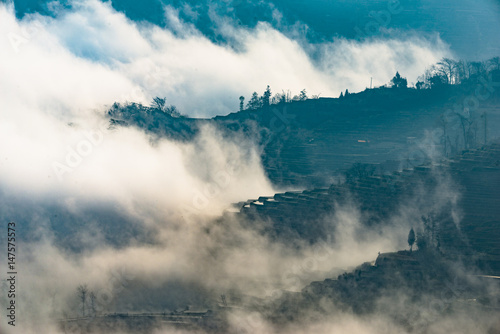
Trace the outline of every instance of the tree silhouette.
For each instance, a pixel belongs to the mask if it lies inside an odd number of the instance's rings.
[[[468,149],[474,146],[476,142],[477,127],[474,119],[470,113],[465,115],[458,112],[454,114],[459,118],[462,131],[463,140],[464,144],[464,149]]]
[[[163,111],[165,107],[166,103],[166,98],[154,97],[152,102],[151,107],[160,111]]]
[[[180,117],[181,115],[179,111],[178,111],[176,106],[172,105],[169,106],[164,109],[164,111],[165,113],[173,117]]]
[[[88,290],[87,286],[85,285],[81,285],[77,287],[77,292],[80,300],[82,304],[82,316],[85,317],[85,307]]]
[[[243,111],[244,109],[244,98],[245,100],[244,96],[240,96],[239,98],[240,102],[240,111]]]
[[[96,304],[95,306],[96,296],[95,294],[92,290],[89,294],[90,303],[91,311],[92,315],[95,316],[96,312]]]
[[[267,85],[267,87],[262,97],[263,106],[265,107],[269,107],[270,103],[270,99],[272,95],[271,90],[269,85]]]
[[[340,99],[344,97],[343,92],[341,92],[339,97]]]
[[[348,96],[350,94],[347,88],[344,95],[344,96]]]
[[[373,175],[375,171],[375,167],[372,165],[357,162],[357,163],[352,164],[352,166],[345,172],[346,182],[349,183],[353,183],[358,180],[366,178]]]
[[[271,104],[275,104],[284,103],[286,102],[286,95],[284,94],[277,93],[272,97],[271,102]]]
[[[470,63],[472,75],[473,76],[478,77],[485,74],[487,72],[486,69],[486,64],[482,62],[478,61],[474,61]]]
[[[438,74],[435,74],[428,79],[430,84],[431,88],[435,88],[440,87],[446,84],[447,82],[447,78],[442,75]]]
[[[412,248],[414,243],[415,243],[415,233],[412,227],[408,235],[408,240],[407,240],[410,247],[410,252],[412,252]]]
[[[300,101],[304,101],[307,100],[307,94],[306,89],[304,89],[300,92],[299,99]]]
[[[429,243],[428,236],[424,233],[423,232],[419,232],[417,235],[416,241],[418,249],[422,251],[426,250]]]
[[[258,92],[254,92],[250,100],[247,105],[247,108],[250,109],[254,110],[259,108],[261,106],[261,102],[257,93]]]
[[[181,115],[176,106],[172,105],[168,106],[166,104],[166,98],[155,97],[152,102],[151,104],[151,108],[158,111],[163,112],[173,117],[180,117]]]
[[[456,71],[458,67],[458,63],[454,60],[449,58],[441,58],[443,59],[439,62],[437,64],[436,70],[438,74],[442,75],[446,80],[447,84],[451,84],[455,83],[455,77]]]
[[[392,84],[392,88],[407,88],[407,79],[400,76],[399,72],[396,72],[396,75],[392,78],[391,82]]]
[[[500,70],[500,57],[495,57],[493,58],[492,58],[488,61],[489,65],[489,70]]]

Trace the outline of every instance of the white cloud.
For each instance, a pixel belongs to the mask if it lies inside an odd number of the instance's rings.
[[[77,282],[89,281],[98,286],[107,287],[110,275],[106,270],[139,265],[147,259],[142,268],[153,280],[177,271],[196,279],[208,274],[208,282],[217,286],[223,274],[253,278],[277,275],[289,265],[307,258],[310,253],[297,255],[269,242],[263,237],[234,226],[222,226],[214,232],[217,237],[209,237],[203,228],[207,217],[219,215],[230,203],[261,195],[272,195],[275,191],[266,178],[254,147],[237,139],[224,139],[211,127],[204,128],[193,143],[179,143],[163,140],[153,147],[146,135],[138,130],[122,128],[112,131],[101,127],[105,105],[124,100],[146,103],[153,96],[164,96],[188,115],[207,116],[227,113],[237,108],[239,95],[247,96],[269,84],[276,91],[287,89],[297,92],[306,87],[310,94],[335,95],[346,87],[352,91],[363,89],[371,75],[381,82],[390,80],[395,68],[411,79],[448,51],[441,43],[418,40],[369,41],[364,43],[337,40],[316,47],[323,51],[320,59],[313,61],[301,45],[264,23],[251,30],[226,26],[226,34],[231,34],[241,47],[237,50],[213,43],[177,18],[175,10],[167,8],[167,14],[176,31],[132,22],[105,3],[95,0],[75,1],[72,11],[59,11],[54,18],[31,15],[17,21],[12,8],[0,4],[0,102],[0,183],[4,196],[22,198],[34,205],[59,204],[78,217],[79,208],[105,203],[156,232],[157,247],[132,245],[120,251],[104,245],[99,251],[76,255],[62,253],[52,245],[49,236],[32,248],[26,243],[25,274],[34,288],[22,287],[32,304],[26,306],[28,313],[43,319],[50,311],[63,309]],[[355,258],[343,259],[342,266],[366,257],[366,252],[390,245],[394,240],[377,240],[369,247],[355,250]],[[212,264],[211,251],[220,251],[220,242],[230,242],[231,246],[221,252],[222,263]],[[50,308],[38,306],[53,292],[59,294]],[[50,219],[33,208],[33,220],[42,224]],[[61,181],[54,171],[54,161],[72,171],[60,170]],[[181,220],[187,207],[196,215],[191,219]],[[340,247],[336,254],[340,260],[345,249]],[[83,218],[80,224],[90,223]],[[246,257],[249,263],[240,263]]]
[[[156,95],[165,96],[183,112],[190,115],[209,116],[228,113],[237,110],[239,95],[250,96],[254,90],[263,91],[268,84],[277,92],[289,89],[296,93],[305,88],[312,94],[320,93],[324,96],[336,96],[346,88],[355,91],[364,89],[372,76],[377,84],[387,83],[397,69],[412,82],[430,65],[449,52],[446,45],[437,38],[432,41],[416,37],[406,39],[374,40],[359,42],[340,39],[317,45],[304,45],[290,39],[266,23],[260,23],[253,29],[232,26],[230,21],[220,24],[223,34],[239,47],[215,44],[205,37],[190,24],[182,22],[176,9],[165,7],[168,30],[148,24],[132,22],[108,4],[95,0],[75,1],[72,11],[60,10],[54,18],[30,16],[19,22],[14,21],[13,14],[2,7],[3,31],[18,31],[20,26],[33,26],[37,21],[42,28],[25,43],[19,44],[19,51],[10,67],[23,79],[31,72],[30,78],[51,81],[60,94],[65,93],[91,101],[100,96],[108,103],[125,98],[143,102]],[[320,58],[313,61],[305,50],[319,50]]]

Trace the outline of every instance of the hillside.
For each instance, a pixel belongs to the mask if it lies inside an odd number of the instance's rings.
[[[230,137],[237,133],[256,143],[260,151],[265,171],[272,182],[279,186],[325,187],[355,162],[373,164],[380,172],[391,171],[420,164],[439,155],[453,156],[466,147],[471,148],[486,143],[483,141],[500,136],[500,109],[498,105],[500,94],[497,90],[477,106],[464,114],[464,105],[474,93],[476,86],[470,83],[460,85],[448,85],[432,89],[394,89],[386,88],[368,89],[357,94],[351,94],[343,98],[323,98],[273,105],[255,110],[246,110],[210,119],[175,118],[162,112],[136,104],[126,106],[114,105],[107,114],[113,124],[136,126],[154,135],[179,140],[191,140],[201,125],[211,124]],[[466,120],[468,129],[462,129]]]
[[[442,321],[450,317],[455,321],[460,317],[467,319],[472,316],[482,317],[481,327],[489,333],[498,333],[499,325],[497,315],[500,310],[500,299],[498,280],[457,270],[457,264],[446,260],[436,253],[427,251],[399,251],[399,252],[379,254],[374,263],[364,263],[351,272],[347,272],[335,278],[312,283],[297,293],[287,293],[279,300],[271,303],[261,310],[278,326],[289,322],[298,323],[307,319],[329,315],[332,309],[337,309],[337,312],[352,312],[366,316],[378,314],[409,332],[435,332]]]
[[[418,215],[406,214],[405,219],[412,219],[413,223],[427,235],[429,246],[439,247],[441,252],[454,259],[467,257],[471,264],[478,265],[486,274],[500,276],[500,212],[500,144],[492,144],[481,148],[468,151],[449,160],[438,163],[423,165],[386,175],[360,177],[347,183],[334,184],[327,188],[320,188],[302,191],[280,193],[270,197],[262,197],[237,204],[240,215],[248,217],[250,221],[271,221],[267,232],[276,239],[288,243],[298,240],[307,240],[312,243],[322,240],[332,232],[332,227],[325,217],[333,217],[337,208],[354,206],[362,215],[363,223],[369,226],[399,224],[410,224],[399,217],[402,211],[416,210]],[[333,236],[336,233],[333,225]]]

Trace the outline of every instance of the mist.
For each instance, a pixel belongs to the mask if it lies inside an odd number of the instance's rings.
[[[0,216],[3,222],[16,221],[19,229],[18,333],[62,333],[57,320],[80,315],[77,286],[84,284],[96,294],[99,312],[133,312],[174,311],[190,305],[217,306],[221,295],[243,299],[248,304],[263,298],[282,299],[283,291],[297,293],[312,281],[337,276],[364,262],[372,262],[378,253],[405,248],[408,229],[426,209],[425,192],[415,196],[383,225],[365,230],[365,217],[355,201],[338,204],[334,214],[318,217],[333,232],[317,245],[299,241],[278,242],[262,232],[269,224],[268,220],[250,220],[231,212],[231,204],[287,190],[271,184],[263,168],[258,144],[236,132],[230,139],[217,126],[205,125],[191,142],[156,137],[136,127],[111,127],[105,111],[115,102],[135,102],[148,105],[154,96],[164,97],[188,117],[211,117],[238,111],[239,95],[247,97],[269,85],[275,92],[304,90],[316,95],[337,96],[346,89],[360,92],[372,83],[377,86],[387,84],[398,70],[412,83],[433,63],[454,53],[437,34],[425,37],[414,34],[367,38],[359,42],[338,37],[315,44],[292,38],[264,21],[252,27],[238,26],[222,17],[218,29],[230,43],[215,43],[192,24],[183,20],[177,7],[163,6],[166,27],[131,20],[108,4],[95,0],[72,1],[70,7],[53,6],[51,16],[33,13],[17,19],[13,3],[0,4],[0,52],[0,99],[3,103],[0,112]],[[378,316],[361,318],[349,312],[339,313],[335,318],[277,330],[261,316],[240,309],[229,314],[229,329],[239,332],[278,333],[349,331],[359,333],[399,333],[402,329]],[[430,211],[456,203],[459,192],[444,179]],[[444,320],[441,328],[458,328]],[[0,328],[8,333],[10,329],[2,320]]]
[[[308,44],[292,39],[263,21],[252,28],[233,26],[231,21],[223,21],[219,29],[232,43],[218,44],[207,38],[193,25],[182,20],[177,9],[170,6],[165,7],[166,29],[144,22],[133,22],[106,3],[91,0],[72,2],[72,9],[54,9],[53,17],[29,14],[19,21],[15,18],[12,7],[2,5],[2,28],[9,36],[2,49],[9,80],[25,80],[31,89],[42,83],[51,82],[44,90],[36,90],[38,94],[47,97],[49,92],[66,96],[63,100],[80,107],[124,101],[147,103],[154,96],[166,96],[168,102],[177,106],[186,115],[203,117],[226,114],[238,110],[239,95],[249,98],[252,92],[263,90],[269,85],[275,93],[289,90],[295,94],[305,88],[311,95],[336,96],[347,88],[355,92],[370,86],[370,77],[375,85],[387,84],[397,70],[414,82],[429,66],[441,58],[452,54],[448,46],[436,35],[429,39],[417,35],[386,38],[375,36],[362,42],[340,38],[318,44]],[[54,92],[56,82],[65,88]]]

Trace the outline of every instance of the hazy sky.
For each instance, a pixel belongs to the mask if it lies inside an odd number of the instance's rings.
[[[214,14],[230,18],[239,24],[248,27],[253,27],[259,22],[269,22],[276,28],[283,32],[287,32],[292,24],[299,23],[308,27],[301,31],[309,42],[327,41],[334,37],[359,38],[359,28],[362,32],[373,21],[378,22],[386,28],[402,32],[415,31],[420,34],[428,34],[439,33],[443,40],[451,45],[451,49],[460,57],[482,59],[498,55],[500,51],[500,38],[497,32],[500,31],[500,6],[497,0],[327,0],[314,0],[310,1],[296,0],[255,1],[251,0],[196,1],[192,0],[181,1],[177,0],[147,0],[143,1],[117,0],[112,2],[114,8],[123,12],[130,18],[137,21],[144,20],[161,26],[167,23],[162,9],[167,5],[181,9],[182,18],[190,21],[207,36],[218,41],[225,39],[214,30]],[[22,0],[15,1],[18,15],[33,11],[48,12],[53,8],[55,1]],[[389,12],[391,17],[383,16]],[[71,1],[59,1],[66,4]]]
[[[40,13],[19,15],[28,4],[17,5],[17,20],[5,19],[3,24],[10,47],[4,50],[7,56],[15,55],[14,62],[23,59],[25,68],[18,71],[19,75],[36,76],[40,69],[30,73],[24,69],[43,60],[43,52],[34,51],[33,46],[56,57],[64,55],[65,59],[84,64],[114,76],[120,83],[98,94],[108,105],[116,101],[131,101],[147,103],[155,96],[165,96],[169,104],[175,104],[182,113],[193,116],[211,116],[225,114],[238,109],[240,95],[249,98],[253,91],[262,93],[268,84],[275,93],[289,90],[294,94],[305,88],[310,95],[337,96],[347,88],[352,92],[364,90],[373,78],[373,85],[378,86],[388,83],[397,70],[412,84],[430,66],[444,56],[457,57],[453,47],[434,30],[430,29],[424,34],[408,29],[401,31],[391,25],[406,14],[404,5],[385,4],[379,11],[373,3],[363,12],[358,12],[365,7],[331,5],[320,13],[331,12],[332,18],[327,21],[315,17],[313,9],[322,5],[313,1],[310,9],[260,2],[256,5],[243,1],[229,2],[233,7],[214,2],[191,5],[187,3],[149,6],[141,2],[141,8],[135,8],[138,2],[116,2],[115,7],[97,0],[75,0],[64,6],[54,1],[40,7]],[[59,71],[58,67],[70,66],[66,61],[47,68],[61,79],[70,72]],[[76,80],[73,88],[83,94],[90,88],[85,82]],[[327,25],[338,20],[332,28]],[[337,33],[341,27],[346,33]],[[32,59],[26,67],[27,58]],[[75,74],[82,68],[78,65]],[[144,21],[148,17],[153,23]],[[11,16],[13,6],[9,6]]]

